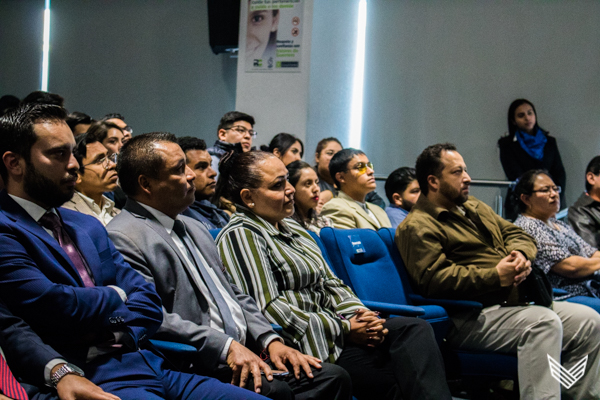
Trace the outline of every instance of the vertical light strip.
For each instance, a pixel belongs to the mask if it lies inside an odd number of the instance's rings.
[[[362,134],[363,93],[364,80],[365,58],[366,27],[367,15],[367,0],[359,0],[356,51],[354,73],[353,81],[352,98],[350,114],[350,129],[349,146],[355,148],[361,148]]]
[[[48,91],[48,72],[49,58],[50,36],[50,0],[45,0],[44,20],[43,41],[43,49],[42,70],[41,87],[41,91]]]

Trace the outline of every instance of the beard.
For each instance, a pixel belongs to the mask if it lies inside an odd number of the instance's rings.
[[[439,191],[443,195],[450,201],[458,206],[460,206],[465,203],[468,199],[468,194],[463,194],[461,190],[455,188],[442,180],[441,182]]]
[[[73,179],[77,176],[75,171],[69,172],[69,177],[62,178],[59,184],[57,184],[53,181],[36,170],[33,164],[28,163],[23,178],[24,191],[32,198],[45,205],[51,208],[63,206],[62,205],[67,201],[71,199],[75,190],[74,186],[70,189],[62,190],[61,185]]]

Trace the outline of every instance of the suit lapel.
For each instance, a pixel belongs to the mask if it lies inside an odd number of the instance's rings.
[[[77,282],[79,286],[83,286],[82,280],[67,254],[63,250],[56,239],[42,228],[24,209],[9,196],[5,190],[0,193],[0,207],[6,216],[27,231],[42,241],[51,248],[58,262]]]
[[[351,208],[359,215],[375,228],[376,231],[379,228],[372,220],[367,213],[362,207],[358,205],[356,201],[355,201],[343,192],[340,192],[338,196],[339,197],[345,199],[350,207]]]

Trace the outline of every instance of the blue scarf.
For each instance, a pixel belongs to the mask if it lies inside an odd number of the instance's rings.
[[[521,131],[516,131],[515,135],[517,140],[524,151],[532,157],[538,160],[542,160],[544,153],[544,147],[547,141],[547,137],[546,136],[541,129],[538,128],[536,135],[530,135],[525,133]]]

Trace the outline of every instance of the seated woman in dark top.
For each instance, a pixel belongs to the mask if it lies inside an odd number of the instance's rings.
[[[310,355],[341,366],[348,371],[352,379],[354,395],[360,399],[450,399],[441,356],[430,325],[417,318],[392,318],[384,321],[366,308],[350,289],[334,276],[313,239],[298,223],[289,218],[294,212],[294,188],[287,180],[287,170],[283,163],[271,154],[263,152],[248,152],[222,161],[219,181],[226,180],[227,195],[237,206],[237,211],[217,238],[220,255],[234,282],[240,289],[253,297],[269,321],[281,325],[286,342]]]
[[[566,290],[569,294],[556,299],[569,298],[575,296],[586,296],[599,297],[600,291],[597,279],[600,268],[600,251],[586,243],[570,226],[560,221],[556,220],[555,215],[560,207],[559,195],[561,191],[560,186],[556,186],[554,182],[545,170],[532,170],[525,173],[520,179],[515,188],[515,193],[518,197],[521,214],[514,223],[537,240],[538,253],[534,263],[547,273],[553,287]]]
[[[317,210],[320,200],[321,191],[319,185],[319,180],[315,171],[308,163],[301,161],[295,161],[287,166],[288,174],[288,181],[294,186],[295,192],[295,211],[291,218],[300,224],[305,229],[319,234],[322,227],[332,226],[332,221],[328,218],[320,215]]]
[[[536,110],[533,104],[525,99],[517,99],[511,103],[508,112],[508,135],[501,138],[498,142],[501,163],[508,180],[514,181],[526,172],[533,169],[546,169],[553,176],[556,183],[564,191],[566,183],[566,175],[555,138],[551,136],[538,125]],[[513,221],[517,214],[517,206],[511,202],[514,198],[509,190],[506,200],[506,217]],[[564,205],[564,193],[559,196]]]

